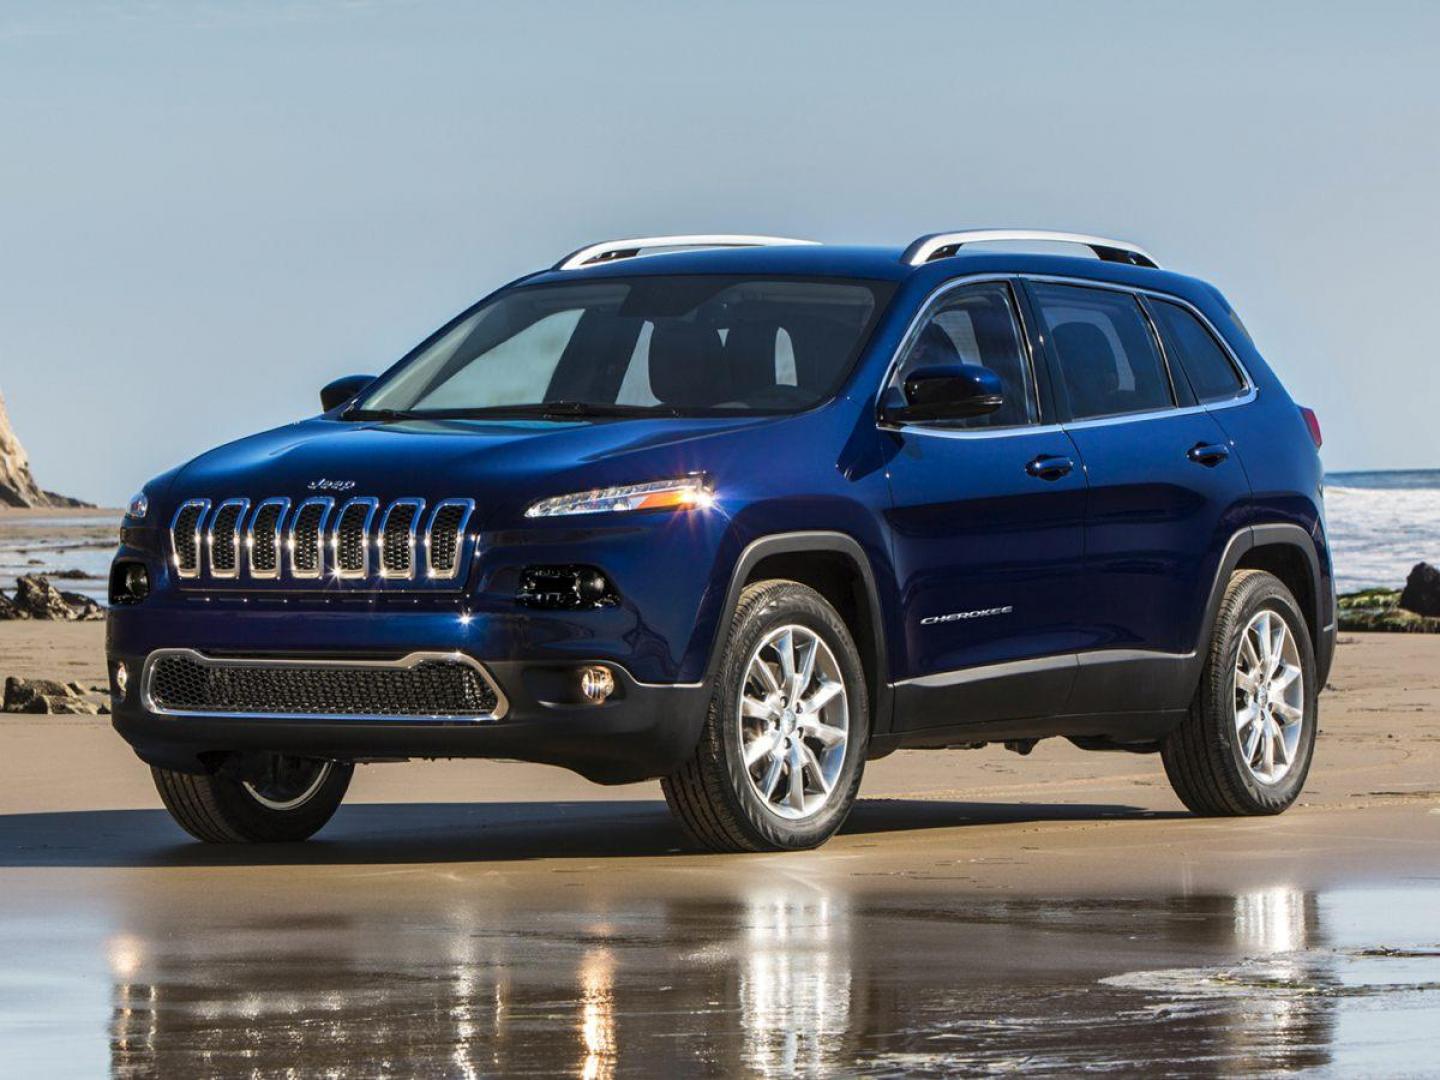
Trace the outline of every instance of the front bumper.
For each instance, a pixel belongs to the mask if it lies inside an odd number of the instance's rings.
[[[211,772],[227,754],[237,751],[276,752],[351,761],[412,758],[501,757],[564,766],[600,783],[625,783],[670,774],[694,751],[708,700],[702,685],[643,685],[615,664],[616,692],[600,706],[566,699],[556,690],[567,683],[568,670],[510,661],[483,665],[506,697],[506,711],[496,719],[454,720],[407,718],[175,715],[153,712],[141,702],[136,679],[131,678],[124,697],[112,686],[115,729],[147,764],[180,771]],[[138,673],[145,657],[112,656],[111,671],[119,660]]]
[[[463,757],[499,757],[560,765],[601,783],[623,783],[670,774],[694,751],[709,700],[703,684],[649,682],[632,674],[641,655],[664,655],[647,636],[621,624],[605,634],[605,612],[585,624],[532,616],[459,615],[454,609],[375,610],[367,606],[346,610],[338,606],[270,609],[254,605],[194,603],[167,609],[147,606],[111,609],[107,637],[114,727],[146,763],[178,771],[209,772],[232,751],[265,751],[348,760]],[[479,664],[504,701],[493,717],[469,719],[378,716],[179,715],[155,709],[143,692],[146,660],[161,650],[187,649],[209,657],[385,663],[419,652],[460,654]],[[578,691],[578,670],[589,664],[605,664],[615,676],[616,689],[604,704],[588,704]],[[123,695],[115,680],[116,666],[123,661],[129,674]]]

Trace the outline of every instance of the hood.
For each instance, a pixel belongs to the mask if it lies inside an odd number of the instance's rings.
[[[263,498],[283,496],[296,500],[323,494],[341,501],[350,496],[375,496],[384,501],[413,496],[432,501],[453,497],[475,498],[482,521],[518,517],[530,503],[546,496],[619,484],[670,478],[706,470],[716,444],[739,438],[759,427],[786,422],[792,417],[747,417],[741,418],[554,420],[349,422],[318,418],[251,436],[207,452],[182,468],[169,489],[169,500],[176,504],[188,498]]]

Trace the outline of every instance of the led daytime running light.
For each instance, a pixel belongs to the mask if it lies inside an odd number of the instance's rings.
[[[684,479],[618,486],[547,498],[532,505],[526,512],[526,517],[532,518],[641,510],[688,510],[709,508],[714,502],[713,492],[703,478]]]

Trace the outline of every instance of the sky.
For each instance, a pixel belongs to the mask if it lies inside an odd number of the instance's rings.
[[[318,387],[338,374],[379,371],[474,298],[589,241],[627,235],[728,230],[902,246],[921,233],[980,224],[1061,228],[1133,239],[1169,267],[1210,279],[1225,292],[1294,396],[1320,414],[1328,468],[1440,467],[1434,436],[1440,396],[1430,262],[1440,245],[1440,3],[1173,3],[592,3],[59,3],[0,0],[0,388],[43,487],[113,506],[155,474],[217,443],[318,412]]]

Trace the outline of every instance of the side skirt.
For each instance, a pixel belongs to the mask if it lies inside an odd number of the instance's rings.
[[[937,747],[969,742],[1073,736],[1117,744],[1154,744],[1184,718],[1195,683],[1197,655],[1118,649],[1054,656],[931,675],[895,683],[896,730],[901,747]],[[1061,680],[1067,692],[1057,693]]]

